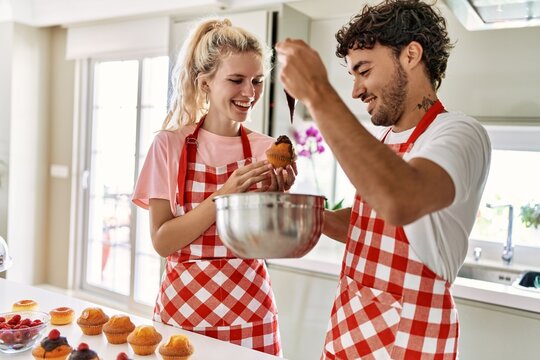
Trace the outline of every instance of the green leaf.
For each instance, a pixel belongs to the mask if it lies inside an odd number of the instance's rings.
[[[337,210],[342,208],[343,206],[344,199],[342,199],[332,207],[332,210]]]

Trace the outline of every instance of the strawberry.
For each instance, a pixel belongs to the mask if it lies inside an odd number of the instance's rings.
[[[81,343],[80,343],[77,349],[77,351],[81,351],[88,350],[89,348],[88,344],[87,344],[83,342]]]
[[[56,329],[52,329],[49,334],[48,337],[50,340],[55,340],[59,338],[60,336],[60,332]]]

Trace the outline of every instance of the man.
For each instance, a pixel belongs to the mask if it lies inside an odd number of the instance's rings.
[[[346,244],[339,285],[330,320],[322,359],[453,359],[457,357],[458,319],[450,288],[466,255],[468,237],[474,222],[489,168],[490,144],[486,132],[478,122],[464,114],[446,111],[437,97],[451,47],[444,19],[435,7],[416,0],[389,0],[376,6],[367,6],[337,33],[337,56],[344,59],[353,80],[352,97],[365,102],[373,124],[386,127],[377,140],[358,122],[329,83],[326,71],[317,53],[302,41],[288,39],[277,44],[276,48],[282,67],[280,79],[288,92],[305,104],[341,166],[356,189],[354,208],[326,213],[324,233]]]

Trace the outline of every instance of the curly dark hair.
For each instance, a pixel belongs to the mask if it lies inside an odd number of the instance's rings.
[[[360,13],[353,17],[349,23],[344,26],[336,33],[337,45],[336,54],[340,59],[345,57],[351,49],[372,49],[377,43],[392,48],[396,58],[400,55],[402,49],[414,40],[423,46],[422,60],[434,89],[438,89],[445,74],[450,51],[453,47],[450,41],[446,27],[446,21],[432,4],[428,4],[418,0],[387,0],[375,6],[365,5]]]

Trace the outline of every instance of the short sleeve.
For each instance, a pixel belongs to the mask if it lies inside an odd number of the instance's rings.
[[[175,214],[175,197],[177,185],[176,182],[178,167],[180,150],[183,145],[176,132],[162,131],[156,135],[152,144],[149,149],[134,190],[132,197],[133,203],[145,209],[149,208],[149,200],[153,198],[169,200],[171,204],[171,211]]]
[[[429,141],[417,151],[411,153],[409,158],[418,157],[429,159],[443,168],[449,175],[454,183],[455,191],[455,197],[453,203],[465,202],[470,197],[470,191],[476,191],[485,180],[489,168],[491,147],[488,135],[482,125],[473,119],[463,116],[457,117],[440,121],[434,126],[430,127],[423,136],[429,137]]]

